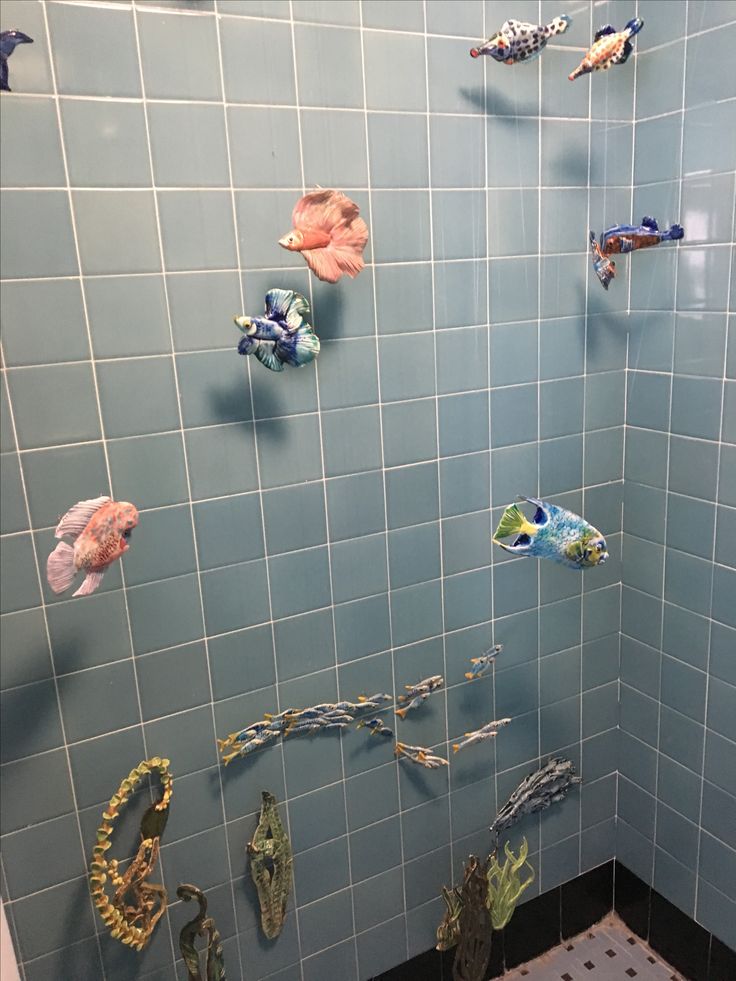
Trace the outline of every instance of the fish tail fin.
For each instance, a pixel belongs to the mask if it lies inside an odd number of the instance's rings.
[[[452,744],[453,752],[455,753],[459,751],[460,747],[461,746],[457,743],[453,743],[455,744]]]
[[[47,562],[47,581],[53,592],[58,594],[69,588],[77,572],[74,563],[74,548],[66,542],[60,541],[54,550],[49,556]]]
[[[406,716],[408,709],[407,707],[403,707],[405,708],[400,708],[395,710],[395,714],[401,718],[404,719]]]
[[[104,573],[90,571],[86,576],[82,584],[73,594],[73,597],[90,595],[98,589],[102,581]]]
[[[561,34],[566,32],[572,24],[572,18],[566,14],[562,14],[553,19],[552,25],[555,34]]]
[[[358,695],[358,702],[363,702],[368,701],[368,697],[365,695],[360,694],[362,695]]]
[[[425,751],[424,750],[420,750],[417,754],[417,759],[419,762],[423,762],[427,760],[427,755]]]
[[[530,534],[534,535],[537,530],[528,520],[517,504],[508,505],[501,518],[494,534],[494,540],[501,538],[505,538],[522,533]]]
[[[684,229],[680,224],[673,223],[669,230],[669,237],[672,241],[677,240],[684,238]]]
[[[630,38],[634,36],[641,30],[644,25],[643,18],[638,17],[631,20],[626,24],[625,29],[629,34]]]
[[[471,672],[466,672],[464,675],[467,680],[473,680],[474,676],[475,675]]]
[[[227,737],[223,739],[216,738],[218,750],[221,754],[231,745],[230,738],[231,737]]]
[[[320,351],[320,340],[309,325],[298,329],[295,339],[294,363],[298,366],[302,366],[314,360]]]

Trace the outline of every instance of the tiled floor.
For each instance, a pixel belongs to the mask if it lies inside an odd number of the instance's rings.
[[[526,981],[581,981],[591,979],[602,981],[626,981],[634,978],[638,981],[684,981],[683,977],[656,955],[645,942],[635,936],[615,914],[610,914],[597,925],[555,948],[540,957],[505,974],[504,981],[515,981],[522,978]]]

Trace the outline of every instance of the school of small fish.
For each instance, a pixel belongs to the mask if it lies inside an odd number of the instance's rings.
[[[425,747],[411,745],[397,741],[394,748],[395,756],[403,758],[429,769],[433,769],[449,765],[447,760],[431,752],[431,750]]]
[[[471,745],[494,738],[498,733],[499,730],[512,722],[512,718],[503,718],[503,719],[492,721],[488,723],[476,730],[465,733],[464,738],[458,742],[453,744],[453,750],[455,753]]]
[[[503,644],[496,644],[494,647],[479,657],[471,658],[471,669],[465,673],[465,679],[472,680],[485,676],[491,669],[496,656],[503,650]]]
[[[599,531],[582,518],[569,510],[536,498],[525,497],[521,499],[535,506],[535,515],[530,521],[517,504],[511,504],[504,511],[493,537],[493,542],[513,555],[546,558],[571,568],[580,570],[601,565],[608,559],[607,542]],[[511,544],[504,543],[501,539],[514,536],[516,540]]]
[[[429,696],[433,692],[443,684],[444,680],[441,675],[434,675],[423,680],[413,685],[405,685],[406,694],[399,695],[398,701],[403,707],[395,709],[395,714],[403,719],[410,710],[418,708]]]

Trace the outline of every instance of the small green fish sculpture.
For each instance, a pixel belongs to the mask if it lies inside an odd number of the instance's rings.
[[[263,791],[260,818],[252,839],[246,846],[250,861],[252,878],[257,890],[261,913],[261,926],[266,937],[272,940],[278,937],[283,927],[287,902],[292,883],[292,866],[293,862],[291,845],[278,813],[276,798],[267,791]]]
[[[608,557],[606,540],[600,532],[581,517],[566,509],[542,500],[530,497],[520,498],[535,506],[536,510],[531,522],[516,504],[511,504],[505,510],[493,537],[493,542],[513,555],[547,558],[573,569],[583,570],[603,564]],[[503,543],[500,539],[516,536],[512,544]]]
[[[195,898],[199,905],[199,912],[196,917],[184,925],[179,935],[179,946],[189,977],[189,981],[226,981],[226,975],[222,943],[213,918],[207,916],[207,901],[203,892],[194,885],[182,884],[177,889],[177,896],[186,903]],[[199,954],[195,945],[197,937],[207,938],[205,976],[201,972]]]
[[[504,846],[506,861],[500,866],[495,852],[490,856],[487,873],[488,885],[486,902],[490,913],[493,930],[502,930],[509,922],[521,896],[534,880],[534,870],[528,862],[528,843],[524,837],[521,844],[518,857],[514,855],[507,841]],[[519,872],[525,864],[529,868],[530,877],[522,882]]]

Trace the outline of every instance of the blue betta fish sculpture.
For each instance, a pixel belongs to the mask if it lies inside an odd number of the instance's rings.
[[[562,14],[546,25],[537,25],[512,19],[506,21],[498,32],[482,44],[470,50],[471,57],[476,58],[482,55],[487,55],[499,62],[509,65],[532,61],[539,56],[550,39],[555,35],[565,33],[573,21],[568,15]]]
[[[603,564],[608,557],[606,541],[600,532],[581,517],[566,509],[536,498],[524,497],[520,499],[533,504],[536,509],[533,519],[529,521],[516,503],[506,507],[493,537],[493,542],[514,555],[547,558],[574,569],[584,569]],[[513,544],[506,544],[499,539],[516,536]]]
[[[320,342],[307,320],[310,314],[309,304],[305,297],[293,291],[280,289],[271,289],[265,295],[265,317],[238,316],[233,321],[245,333],[238,344],[238,352],[242,355],[253,355],[271,371],[283,371],[285,365],[301,367],[313,361],[320,351]]]
[[[11,91],[9,84],[8,59],[18,44],[33,43],[33,39],[29,36],[22,32],[16,29],[0,32],[0,90],[7,91]]]
[[[596,241],[595,233],[590,230],[590,244],[593,267],[599,280],[606,290],[616,274],[616,263],[609,257],[614,254],[624,254],[657,245],[666,241],[676,241],[684,238],[684,228],[678,224],[672,224],[668,229],[660,230],[657,221],[649,216],[644,216],[640,226],[622,224],[611,227],[601,234],[599,245]]]

